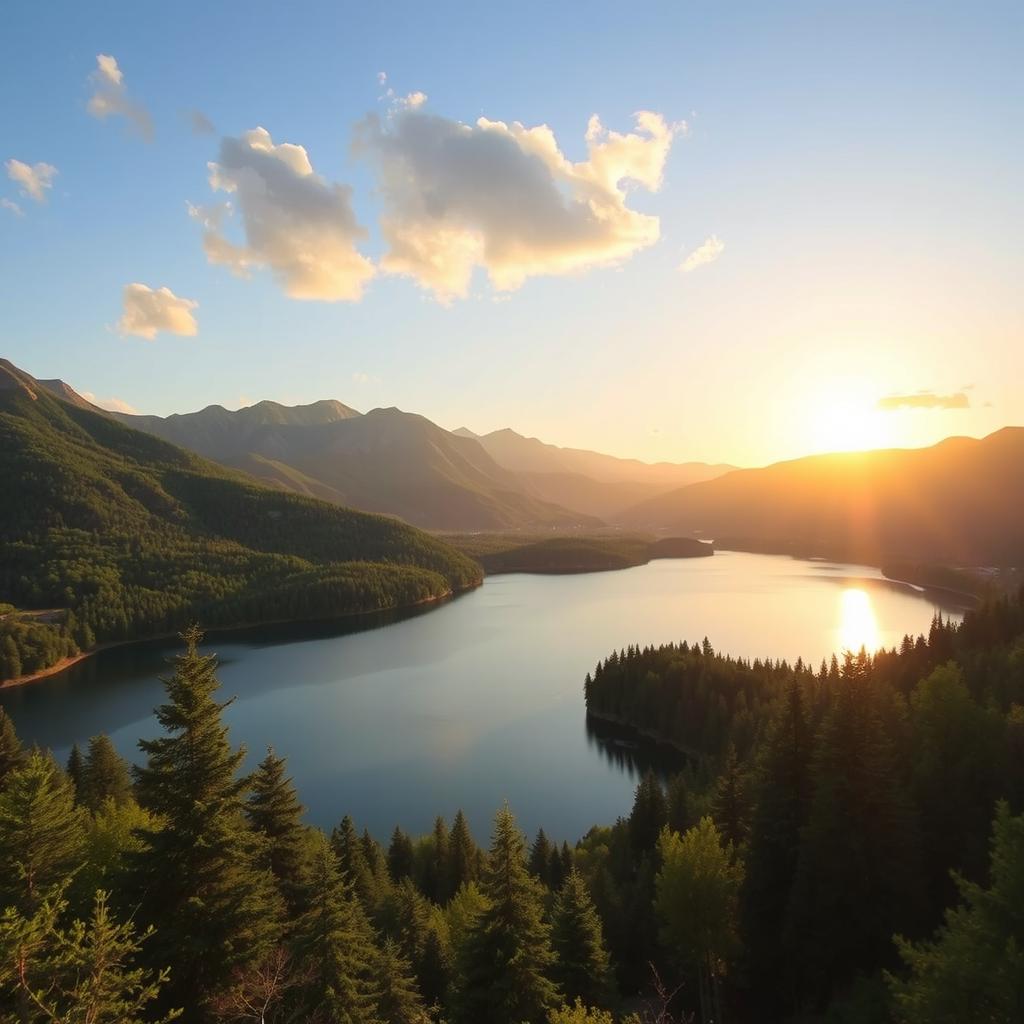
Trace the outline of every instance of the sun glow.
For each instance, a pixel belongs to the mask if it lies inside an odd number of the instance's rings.
[[[823,401],[815,416],[814,431],[815,448],[820,451],[858,451],[883,447],[891,443],[889,424],[884,413],[880,412],[872,403],[845,397],[840,397],[833,400]]]
[[[867,592],[861,589],[846,589],[841,593],[838,632],[840,651],[858,652],[863,647],[871,654],[880,647],[879,629],[872,602]]]

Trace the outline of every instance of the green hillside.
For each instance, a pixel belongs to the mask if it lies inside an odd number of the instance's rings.
[[[392,519],[350,511],[314,499],[267,488],[149,435],[125,427],[106,415],[62,401],[9,363],[0,360],[0,599],[20,610],[0,616],[0,679],[36,672],[69,655],[97,644],[175,632],[193,619],[214,627],[293,618],[328,617],[411,605],[475,585],[481,578],[480,566],[442,542]]]

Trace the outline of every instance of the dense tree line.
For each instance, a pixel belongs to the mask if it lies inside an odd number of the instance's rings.
[[[310,619],[409,606],[479,582],[481,567],[441,542],[392,519],[349,511],[316,500],[261,487],[171,445],[40,392],[30,397],[23,388],[0,391],[0,568],[0,603],[52,612],[42,617],[0,611],[0,680],[30,674],[95,645],[175,632],[197,618],[213,628],[285,619]]]

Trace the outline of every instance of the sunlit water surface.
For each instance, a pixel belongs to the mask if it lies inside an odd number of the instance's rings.
[[[885,581],[871,568],[722,551],[711,558],[661,561],[623,571],[573,576],[510,575],[488,578],[481,588],[431,611],[356,632],[338,627],[283,627],[217,636],[208,646],[220,655],[224,697],[238,695],[226,712],[233,742],[246,744],[252,765],[270,743],[286,757],[311,821],[328,828],[347,813],[384,840],[397,822],[412,832],[426,831],[437,813],[450,817],[462,806],[480,838],[486,837],[492,812],[506,797],[525,828],[575,840],[593,823],[608,823],[629,810],[636,772],[649,764],[667,772],[672,759],[618,737],[597,736],[586,727],[582,689],[585,673],[614,648],[708,638],[717,650],[740,656],[819,660],[846,649],[897,645],[904,634],[926,632],[936,610],[959,619],[959,612],[912,588]],[[137,758],[136,740],[158,732],[152,709],[163,699],[159,677],[175,647],[163,642],[112,649],[43,682],[0,693],[22,737],[66,757],[72,744],[105,730],[126,757]]]

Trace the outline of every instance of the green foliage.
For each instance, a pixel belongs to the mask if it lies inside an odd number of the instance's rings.
[[[21,917],[10,907],[0,919],[0,988],[14,990],[19,1011],[15,1019],[24,1024],[166,1024],[180,1016],[180,1011],[171,1011],[156,1020],[149,1012],[168,976],[167,970],[153,971],[132,965],[150,933],[137,934],[132,923],[118,923],[109,912],[106,893],[101,890],[96,892],[89,920],[75,920],[65,927],[60,923],[67,905],[60,899],[45,903],[29,918]]]
[[[267,754],[251,778],[251,791],[246,802],[245,811],[250,827],[265,840],[261,852],[260,865],[270,871],[276,880],[290,915],[294,917],[302,908],[302,898],[307,868],[307,849],[306,830],[302,823],[303,810],[291,779],[285,776],[285,760],[276,756],[272,748],[268,748]]]
[[[141,920],[160,929],[147,949],[157,963],[175,964],[168,992],[173,1002],[201,1005],[219,990],[234,968],[260,959],[274,944],[280,932],[280,907],[271,874],[260,866],[264,859],[262,841],[247,826],[242,807],[246,781],[237,774],[245,751],[231,749],[222,719],[223,706],[216,701],[215,658],[199,653],[200,632],[191,629],[185,636],[186,650],[175,659],[174,672],[165,682],[169,701],[157,709],[156,716],[167,735],[139,743],[148,763],[137,771],[139,799],[159,824],[139,831],[144,847],[130,858]]]
[[[9,774],[4,789],[0,794],[0,905],[13,907],[30,916],[47,900],[55,899],[63,890],[73,872],[80,867],[84,859],[85,819],[82,810],[75,806],[73,788],[69,779],[49,756],[34,750],[26,760]]]
[[[946,911],[945,922],[932,941],[917,944],[898,937],[898,949],[908,973],[902,977],[890,974],[887,979],[893,994],[896,1020],[910,1024],[957,1024],[964,1021],[984,1021],[1003,1024],[1021,1020],[1024,1013],[1024,816],[1012,817],[1005,802],[998,806],[993,833],[990,870],[991,882],[987,887],[956,877],[961,905]]]
[[[81,771],[78,789],[80,802],[94,813],[108,799],[122,805],[131,799],[131,781],[128,764],[117,752],[109,738],[103,734],[91,738]]]
[[[4,709],[0,706],[0,791],[4,788],[11,773],[23,762],[25,755],[20,741],[17,736],[13,723]]]
[[[589,1005],[608,1005],[613,996],[609,957],[604,945],[601,921],[582,876],[572,869],[557,895],[552,911],[552,946],[556,956],[553,977],[567,1000],[583,1000]]]
[[[488,866],[483,874],[482,889],[488,904],[470,926],[470,932],[462,948],[459,969],[460,988],[456,995],[456,1019],[467,1024],[485,1020],[493,1024],[541,1024],[550,1009],[559,1003],[559,990],[550,977],[554,961],[549,926],[544,922],[542,888],[528,873],[525,862],[525,842],[510,811],[505,807],[496,816]]]
[[[42,615],[0,614],[0,680],[37,672],[98,643],[173,633],[199,618],[212,628],[287,619],[322,618],[407,606],[479,583],[480,567],[443,543],[391,519],[349,511],[312,499],[264,488],[171,445],[125,427],[107,417],[20,387],[0,392],[0,478],[18,483],[0,490],[0,599],[23,608],[57,609]]]

